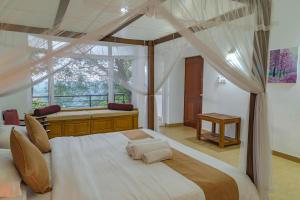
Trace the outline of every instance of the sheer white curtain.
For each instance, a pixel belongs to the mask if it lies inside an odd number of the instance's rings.
[[[110,80],[115,84],[116,84],[132,92],[132,102],[135,107],[139,109],[139,127],[147,127],[147,103],[146,99],[148,87],[148,66],[147,47],[143,46],[129,45],[120,45],[114,44],[113,49],[113,54],[114,64],[113,75]]]
[[[155,68],[154,70],[155,74],[154,78],[155,98],[155,129],[158,130],[160,125],[166,121],[166,119],[164,119],[165,115],[164,115],[167,110],[166,98],[168,98],[167,88],[166,88],[169,78],[173,71],[178,70],[178,68],[183,67],[180,62],[183,60],[183,56],[188,46],[188,42],[183,39],[178,40],[174,40],[171,42],[163,43],[155,46],[155,65],[154,63]],[[172,89],[177,89],[175,85]]]
[[[139,45],[120,44],[109,42],[95,42],[85,45],[88,50],[84,56],[76,51],[61,55],[47,63],[50,75],[47,78],[49,88],[48,89],[50,104],[58,104],[69,107],[76,106],[80,106],[73,103],[66,103],[62,100],[67,97],[56,97],[55,95],[62,96],[60,95],[70,96],[74,95],[80,97],[83,95],[107,95],[108,102],[121,101],[127,103],[132,102],[139,111],[140,116],[139,123],[140,127],[144,126],[145,121],[144,118],[146,111],[146,106],[145,97],[147,93],[147,47]],[[48,42],[50,49],[57,48],[55,44],[64,42],[69,44],[70,40],[54,37]],[[83,91],[80,89],[80,94],[73,86],[76,81],[84,82],[76,87],[86,87],[85,84],[92,86]],[[92,106],[99,105],[100,98],[92,98]],[[32,56],[38,56],[44,50],[40,48],[38,52],[34,52]],[[40,75],[39,72],[37,75],[33,74],[33,79]],[[43,36],[37,37],[43,40]],[[51,71],[57,71],[52,75]],[[97,83],[98,86],[93,86]],[[66,89],[61,90],[62,87]]]
[[[235,1],[223,0],[204,0],[198,1],[194,0],[188,1],[176,0],[160,7],[158,14],[164,18],[193,46],[199,51],[206,61],[212,65],[218,72],[242,89],[249,92],[256,93],[257,95],[254,126],[254,180],[260,193],[261,199],[268,199],[268,195],[270,184],[270,161],[271,153],[269,141],[268,124],[266,107],[265,84],[262,74],[263,70],[263,51],[254,47],[254,43],[258,42],[257,37],[254,37],[257,31],[262,29],[264,30],[268,28],[264,20],[265,15],[262,14],[262,1],[245,1],[245,3],[240,3]]]
[[[81,8],[93,11],[91,16],[84,16],[90,19],[88,23],[83,23],[80,19],[72,21],[73,20],[68,20],[64,21],[60,28],[69,28],[66,30],[78,30],[76,29],[80,24],[86,34],[78,34],[76,31],[72,32],[61,31],[56,27],[52,29],[46,29],[40,33],[46,37],[50,37],[54,35],[65,35],[76,38],[67,42],[60,42],[56,43],[56,48],[50,51],[45,52],[37,57],[31,57],[29,56],[35,49],[29,46],[22,40],[20,41],[9,32],[1,31],[0,37],[0,41],[9,42],[8,38],[12,38],[8,46],[1,52],[0,57],[1,62],[0,65],[0,96],[1,96],[13,93],[21,89],[27,88],[46,79],[50,74],[47,66],[53,59],[64,55],[71,54],[75,52],[84,56],[94,47],[87,44],[100,40],[115,30],[115,29],[128,21],[145,12],[148,4],[146,0],[137,2],[134,5],[131,0],[127,4],[127,8],[130,12],[113,17],[108,21],[106,16],[107,10],[113,11],[113,10],[117,9],[113,1],[109,1],[102,3],[99,9],[95,9],[95,5],[93,3],[93,10],[91,10],[91,2],[81,5],[86,7]],[[12,10],[17,9],[18,5],[14,0],[13,2],[3,6],[6,12],[1,13],[0,19],[9,20]],[[47,47],[47,43],[42,40],[35,40],[35,47]],[[36,74],[35,75],[31,84],[23,81],[27,80],[30,73]],[[51,72],[52,74],[69,65],[73,62],[67,62],[58,69]],[[73,2],[70,6],[78,7],[79,5]],[[7,25],[4,24],[2,28],[5,30]],[[95,21],[102,22],[99,26]],[[22,37],[28,37],[25,33]]]
[[[141,14],[146,12],[148,4],[146,0],[139,1],[133,0],[129,0],[120,5],[111,0],[103,2],[89,1],[79,2],[71,1],[63,21],[54,27],[41,29],[39,34],[17,33],[8,31],[0,31],[0,96],[4,96],[35,85],[49,79],[51,88],[50,101],[55,104],[53,88],[54,83],[53,77],[57,77],[69,70],[80,70],[84,73],[91,79],[108,82],[109,96],[109,101],[113,101],[113,95],[115,87],[123,88],[130,91],[132,97],[131,101],[139,110],[140,123],[139,126],[144,126],[147,119],[145,118],[146,114],[147,74],[147,48],[143,46],[125,45],[103,42],[97,42],[123,24]],[[1,22],[10,21],[13,10],[18,8],[20,2],[13,0],[6,3],[0,4],[0,9],[4,9],[0,16]],[[78,62],[83,58],[89,62],[89,66],[78,67]],[[78,9],[84,11],[85,15],[71,11]],[[99,60],[108,61],[101,68]],[[120,7],[125,7],[127,12],[120,12]],[[9,25],[1,24],[3,30],[7,29]],[[105,47],[108,47],[104,53],[98,52]],[[40,19],[36,19],[36,23],[40,23]],[[65,38],[55,36],[67,36]],[[110,13],[110,17],[106,16]],[[93,74],[89,72],[96,72]]]
[[[154,15],[165,19],[192,45],[197,49],[204,58],[208,62],[220,73],[239,87],[249,92],[258,94],[256,104],[254,130],[254,159],[255,181],[262,198],[266,200],[269,188],[270,152],[266,107],[265,86],[263,72],[263,60],[264,52],[258,48],[254,48],[254,44],[258,43],[256,30],[266,30],[270,27],[265,19],[268,14],[263,12],[263,2],[272,0],[251,0],[242,2],[229,0],[171,0],[164,2],[156,0],[127,0],[124,4],[129,12],[118,16],[107,17],[107,13],[119,11],[120,5],[113,0],[105,1],[98,1],[89,0],[81,2],[71,1],[70,8],[84,9],[88,11],[88,16],[81,16],[79,12],[67,13],[67,19],[52,29],[41,29],[39,33],[47,37],[68,35],[73,40],[57,42],[51,51],[42,51],[36,56],[31,56],[38,49],[47,49],[48,45],[42,38],[34,40],[35,45],[31,46],[23,41],[27,34],[15,37],[10,32],[0,31],[0,44],[6,48],[0,49],[0,97],[34,85],[48,78],[50,74],[54,74],[75,63],[71,59],[49,71],[49,65],[61,57],[68,57],[75,53],[85,57],[94,47],[93,42],[101,39],[112,32],[118,27],[141,14]],[[137,75],[128,76],[125,70],[128,65],[111,66],[111,70],[113,82],[131,90],[136,99],[134,103],[145,105],[144,97],[147,93],[147,82],[145,78],[147,74],[146,57],[142,52],[139,61],[133,63],[131,72]],[[179,56],[184,50],[184,44],[179,44],[171,49],[177,56],[169,56],[169,60],[163,58],[157,69],[156,77],[155,94],[162,87],[178,61]],[[0,21],[10,21],[12,14],[12,9],[19,9],[15,1],[4,1],[4,5],[0,4]],[[83,27],[85,34],[77,34],[78,27]],[[26,82],[30,73],[34,75],[31,83]],[[122,46],[118,46],[116,52],[122,52]],[[157,52],[158,55],[168,54],[168,52]],[[59,31],[64,30],[73,30],[74,32]],[[8,26],[2,24],[5,31]],[[126,51],[131,51],[128,46]],[[140,52],[146,49],[136,50]]]

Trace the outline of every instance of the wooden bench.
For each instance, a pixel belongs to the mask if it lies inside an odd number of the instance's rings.
[[[200,140],[208,140],[212,142],[217,143],[222,149],[224,146],[231,145],[240,144],[240,133],[241,119],[240,117],[227,115],[216,113],[207,113],[205,114],[198,114],[197,116],[198,120],[197,127],[197,138]],[[235,137],[233,138],[225,136],[225,126],[226,124],[230,124],[232,123],[236,124]],[[202,123],[203,119],[205,121],[210,121],[212,124],[212,128],[211,132],[208,132],[202,133]],[[216,133],[216,124],[218,123],[220,127],[219,134]]]
[[[98,133],[103,133],[119,131],[134,129],[138,129],[138,110],[128,111],[121,111],[102,109],[100,110],[90,110],[70,111],[66,111],[53,114],[47,115],[48,123],[49,121],[48,129],[50,130],[48,134],[49,138],[59,137],[66,136],[77,136],[88,135]]]

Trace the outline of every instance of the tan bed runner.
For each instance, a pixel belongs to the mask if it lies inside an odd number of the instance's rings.
[[[238,187],[236,183],[233,178],[222,172],[187,155],[176,150],[172,148],[173,152],[173,160],[162,161],[171,168],[184,176],[198,185],[203,190],[205,194],[206,200],[239,200],[239,194]],[[122,133],[131,140],[142,139],[152,137],[141,130],[129,130]]]

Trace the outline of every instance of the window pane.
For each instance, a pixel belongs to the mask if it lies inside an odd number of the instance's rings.
[[[57,50],[64,47],[69,44],[69,42],[61,41],[52,41],[52,50]]]
[[[135,54],[134,50],[136,49],[132,46],[113,46],[112,49],[112,55],[115,56],[134,56]]]
[[[105,59],[90,59],[87,57],[83,58],[67,58],[63,58],[57,59],[55,64],[57,69],[61,68],[60,66],[65,64],[66,60],[68,60],[68,65],[54,75],[54,99],[55,103],[60,105],[64,107],[80,107],[105,106],[107,105],[108,91],[107,75],[108,73],[108,61]]]
[[[107,46],[103,46],[97,45],[98,46],[94,46],[90,51],[90,54],[99,55],[108,55],[108,48]]]
[[[34,86],[32,90],[32,108],[34,109],[44,107],[48,105],[49,105],[48,90],[48,79],[47,79],[43,81],[42,82],[35,85]]]
[[[44,49],[48,49],[48,41],[45,39],[32,35],[28,35],[28,46],[36,48]]]
[[[114,72],[122,81],[123,82],[130,84],[132,76],[132,64],[133,60],[132,59],[116,58],[114,60]],[[132,92],[124,85],[119,84],[115,83],[114,86],[114,101],[117,103],[130,103],[131,101]]]

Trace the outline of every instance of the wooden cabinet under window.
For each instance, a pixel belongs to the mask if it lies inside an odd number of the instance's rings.
[[[91,124],[91,133],[99,133],[112,132],[110,131],[114,130],[114,118],[95,118],[97,119],[92,119]]]
[[[63,123],[64,135],[69,136],[78,136],[85,135],[90,133],[90,120],[88,119],[84,120],[70,120],[66,121]]]
[[[49,123],[48,130],[49,130],[48,134],[49,138],[58,137],[63,135],[63,121],[51,121],[51,123]]]
[[[134,129],[138,128],[138,110],[130,111],[119,111],[102,110],[96,111],[92,110],[90,111],[73,111],[68,113],[64,112],[48,116],[49,126],[50,131],[48,134],[49,138],[59,137],[66,136],[79,136],[100,133],[105,133],[119,131]]]
[[[117,131],[127,130],[131,129],[132,126],[133,128],[133,118],[126,116],[122,116],[124,117],[116,117],[114,120],[114,129]]]

